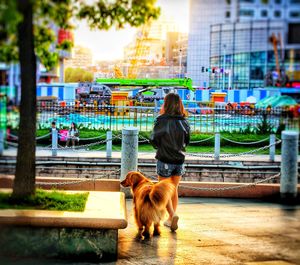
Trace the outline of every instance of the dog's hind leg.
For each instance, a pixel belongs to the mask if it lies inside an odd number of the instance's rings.
[[[145,227],[144,230],[142,234],[145,238],[150,238],[150,229],[151,223],[147,223],[146,225],[145,223]]]
[[[138,228],[138,232],[137,237],[142,238],[143,226],[143,225],[139,217],[138,212],[135,206],[134,209],[134,215],[136,224]]]
[[[155,236],[159,236],[161,233],[160,227],[160,223],[156,223],[154,224],[154,228],[153,235]]]

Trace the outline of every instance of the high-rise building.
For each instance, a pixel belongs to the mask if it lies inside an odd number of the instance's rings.
[[[65,67],[80,68],[86,68],[92,65],[92,53],[90,49],[85,47],[79,46],[75,46],[72,50],[72,58],[65,61]]]
[[[125,75],[142,77],[155,76],[155,73],[159,73],[159,70],[153,72],[153,68],[148,74],[148,68],[156,66],[163,67],[167,65],[166,56],[166,45],[169,40],[168,37],[170,32],[177,34],[178,28],[172,20],[168,20],[163,16],[156,20],[141,27],[137,32],[135,37],[132,42],[127,45],[124,49],[124,63],[122,69]],[[172,39],[172,41],[175,46],[175,40]],[[169,49],[169,56],[171,51]],[[165,73],[164,76],[169,74]]]
[[[283,69],[290,79],[299,78],[300,62],[300,0],[294,0],[190,0],[190,32],[188,44],[188,61],[187,66],[188,76],[192,78],[195,85],[203,87],[211,86],[217,88],[251,88],[264,86],[267,78],[275,80],[280,77],[284,77]]]

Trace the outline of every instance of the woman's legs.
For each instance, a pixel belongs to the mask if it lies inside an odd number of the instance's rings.
[[[178,203],[178,189],[179,183],[181,179],[181,176],[172,176],[171,179],[174,184],[175,188],[176,188],[174,193],[172,197],[172,204],[174,212],[176,212],[177,207]]]

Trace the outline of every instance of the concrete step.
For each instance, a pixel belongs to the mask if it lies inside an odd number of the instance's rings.
[[[0,256],[12,257],[31,257],[64,258],[96,262],[105,261],[112,261],[117,259],[118,241],[118,229],[123,229],[127,227],[127,222],[125,198],[124,193],[118,192],[98,192],[90,191],[84,212],[49,211],[43,210],[16,210],[10,209],[0,210]],[[7,192],[7,189],[0,189],[0,192]],[[71,193],[75,191],[65,191]]]
[[[188,181],[221,182],[254,182],[258,180],[264,179],[279,172],[280,170],[280,162],[271,162],[267,160],[263,161],[257,161],[254,156],[253,161],[249,161],[211,160],[187,160],[185,164],[186,169],[186,173],[181,180]],[[54,176],[65,178],[92,178],[115,179],[119,179],[120,159],[115,158],[108,162],[104,158],[80,157],[44,157],[37,157],[36,168],[36,175],[45,177]],[[138,168],[147,176],[152,177],[156,176],[156,161],[153,159],[140,158],[138,162]],[[0,174],[14,174],[16,159],[9,156],[0,157]]]

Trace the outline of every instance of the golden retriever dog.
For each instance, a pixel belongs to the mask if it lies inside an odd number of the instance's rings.
[[[175,188],[174,184],[168,179],[161,181],[155,184],[138,172],[133,171],[128,173],[125,179],[120,184],[125,187],[130,187],[133,195],[134,213],[135,220],[139,230],[138,237],[142,238],[143,235],[146,239],[150,237],[150,228],[154,222],[154,230],[153,235],[160,235],[160,221],[164,216],[166,211],[166,207],[168,202],[171,198]]]

